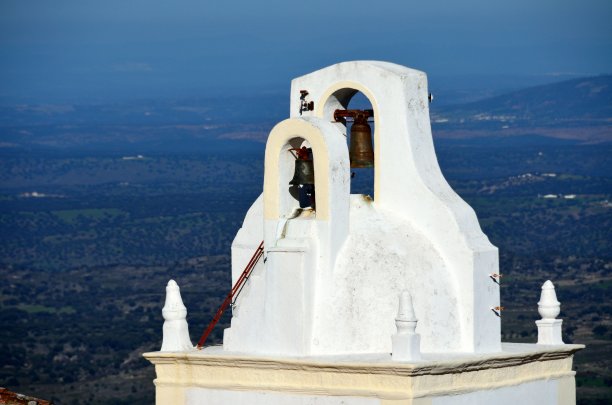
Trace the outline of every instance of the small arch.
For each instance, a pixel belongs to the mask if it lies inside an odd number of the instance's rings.
[[[272,129],[266,146],[265,159],[264,192],[264,218],[269,219],[277,219],[295,206],[295,199],[287,190],[289,182],[293,175],[295,158],[287,151],[292,147],[303,144],[307,142],[312,149],[316,190],[316,219],[321,220],[326,220],[330,218],[330,200],[338,198],[336,190],[345,190],[345,186],[337,187],[330,187],[330,182],[344,184],[348,175],[348,154],[342,142],[339,131],[329,123],[319,119],[301,119],[288,119],[278,124]]]
[[[266,146],[263,200],[264,236],[267,246],[275,246],[279,222],[296,204],[296,200],[287,191],[287,187],[293,173],[295,160],[287,150],[298,143],[308,142],[312,149],[316,190],[316,214],[314,218],[321,242],[319,246],[321,256],[331,268],[333,262],[348,234],[349,224],[349,163],[348,150],[340,130],[330,122],[317,117],[288,118],[277,124],[270,133]]]

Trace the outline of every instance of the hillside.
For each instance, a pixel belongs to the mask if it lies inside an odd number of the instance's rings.
[[[274,124],[288,114],[284,95],[254,95],[226,99],[146,100],[135,104],[52,106],[0,106],[0,277],[7,281],[0,286],[0,323],[11,326],[0,330],[0,380],[10,389],[55,400],[55,404],[148,404],[153,402],[153,368],[140,354],[160,348],[164,286],[171,277],[179,282],[189,313],[191,338],[196,341],[230,287],[230,244],[252,201],[261,193],[265,136]],[[483,231],[500,250],[500,269],[504,277],[501,292],[505,310],[502,327],[503,341],[534,342],[536,338],[537,301],[543,280],[554,279],[563,308],[565,341],[587,344],[587,350],[576,354],[578,405],[601,404],[609,397],[612,375],[605,359],[609,358],[612,338],[611,289],[612,172],[610,132],[610,76],[536,87],[468,104],[444,108],[431,104],[437,157],[453,188],[477,211]],[[373,193],[372,172],[353,181],[351,191]],[[212,336],[212,342],[219,342],[230,317],[228,313]]]
[[[57,153],[4,156],[0,161],[0,279],[0,324],[10,326],[0,329],[0,380],[9,389],[53,400],[57,404],[152,404],[154,369],[140,354],[158,349],[161,343],[165,286],[170,278],[178,280],[187,308],[192,342],[198,339],[230,287],[230,245],[252,201],[260,194],[263,180],[263,144],[258,153],[238,152],[219,154],[161,154],[132,159],[115,156],[61,156]],[[612,287],[612,214],[612,160],[612,144],[594,145],[551,141],[537,145],[438,139],[435,144],[441,168],[453,188],[475,209],[484,232],[500,250],[501,300],[506,309],[501,323],[504,342],[535,342],[539,288],[546,279],[554,280],[563,310],[564,341],[587,344],[587,349],[576,354],[578,405],[604,404],[612,389],[612,373],[606,361],[611,356],[612,326],[612,303],[609,299]],[[352,179],[351,190],[372,191],[373,172]],[[218,343],[230,319],[227,312],[210,341]]]
[[[12,154],[17,150],[87,150],[91,152],[150,153],[156,151],[224,150],[236,148],[236,142],[253,141],[262,143],[275,123],[288,116],[285,93],[271,94],[247,94],[235,97],[215,98],[204,96],[198,98],[158,100],[143,100],[128,104],[75,105],[0,105],[0,153]],[[612,75],[572,80],[534,87],[470,103],[451,106],[438,105],[436,100],[430,105],[434,136],[463,139],[476,137],[539,136],[569,139],[585,142],[606,142],[612,140]]]
[[[527,135],[537,135],[591,142],[606,142],[612,140],[612,75],[603,75],[595,77],[575,79],[556,83],[533,87],[470,103],[436,108],[435,104],[432,105],[432,121],[436,134],[445,137],[459,138],[489,136]]]

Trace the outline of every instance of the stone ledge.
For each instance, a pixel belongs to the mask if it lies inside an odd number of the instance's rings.
[[[223,352],[220,347],[211,347],[203,351],[181,352],[159,352],[147,353],[143,355],[156,366],[157,378],[155,382],[157,389],[187,389],[191,387],[246,391],[292,392],[300,394],[364,396],[391,399],[415,398],[457,394],[517,385],[532,381],[573,378],[572,355],[585,346],[575,345],[546,346],[531,344],[503,344],[504,352],[489,354],[471,354],[456,355],[450,360],[448,355],[424,355],[423,361],[411,363],[392,362],[389,355],[332,356],[300,358],[252,356],[244,354]]]
[[[221,346],[208,347],[201,351],[179,352],[146,352],[142,355],[154,364],[168,364],[187,363],[214,366],[232,364],[265,369],[306,370],[312,368],[323,371],[352,372],[365,372],[369,374],[392,374],[410,376],[444,374],[456,372],[466,372],[492,368],[509,367],[540,361],[563,359],[586,347],[576,344],[554,345],[546,345],[503,343],[503,352],[480,354],[423,354],[423,360],[416,362],[393,362],[390,355],[384,354],[304,357],[271,357],[223,351]]]

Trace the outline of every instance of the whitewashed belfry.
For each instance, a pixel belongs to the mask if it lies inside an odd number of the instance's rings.
[[[427,78],[423,72],[387,62],[359,61],[340,63],[292,80],[289,117],[274,126],[266,142],[263,193],[251,206],[232,245],[232,290],[221,309],[232,306],[231,326],[224,331],[223,346],[210,346],[194,351],[145,353],[156,366],[157,403],[198,404],[244,403],[263,404],[447,405],[456,403],[513,405],[517,402],[566,405],[575,404],[575,384],[570,358],[582,345],[502,344],[498,252],[481,230],[474,210],[450,188],[437,163],[430,126]],[[373,195],[351,194],[351,168],[370,167],[373,172]],[[360,91],[370,101],[371,110],[348,110],[350,98]],[[197,347],[202,346],[214,325],[212,321]]]
[[[413,300],[416,311],[423,320],[419,325],[423,352],[494,352],[500,350],[500,321],[488,308],[499,305],[499,286],[487,276],[498,271],[498,252],[481,230],[474,212],[448,185],[437,164],[429,121],[427,80],[424,73],[384,62],[349,62],[331,66],[292,81],[291,117],[275,126],[269,135],[266,147],[263,195],[250,209],[232,247],[233,281],[237,280],[260,242],[264,240],[266,263],[260,262],[249,283],[236,302],[231,328],[225,331],[224,346],[226,350],[270,354],[310,355],[325,354],[390,352],[398,294],[408,287],[414,292]],[[368,98],[372,106],[374,121],[374,198],[350,194],[350,158],[347,146],[347,127],[333,118],[336,110],[344,110],[358,90]],[[316,209],[291,216],[299,203],[289,185],[294,172],[295,159],[289,149],[310,146],[313,156]],[[302,108],[303,94],[312,104],[312,110]]]

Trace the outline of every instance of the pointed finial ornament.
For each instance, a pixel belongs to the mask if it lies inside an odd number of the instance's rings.
[[[397,333],[392,336],[392,359],[395,361],[415,361],[421,359],[420,348],[420,335],[416,333],[417,319],[414,310],[412,298],[408,291],[403,291],[400,295],[398,313],[395,320]]]
[[[166,287],[166,297],[165,304],[162,310],[162,314],[164,319],[163,330],[163,339],[161,351],[184,351],[193,350],[193,346],[190,340],[187,321],[186,320],[187,310],[182,300],[180,293],[180,288],[174,280],[170,280]]]
[[[556,319],[560,312],[560,303],[557,299],[554,284],[548,279],[542,286],[540,299],[538,303],[538,311],[542,319],[535,322],[538,329],[538,344],[557,345],[564,344],[561,334],[562,319]]]
[[[560,304],[556,296],[555,288],[553,284],[550,280],[547,280],[542,286],[540,301],[538,303],[538,311],[542,319],[555,319],[559,315],[560,311]]]

